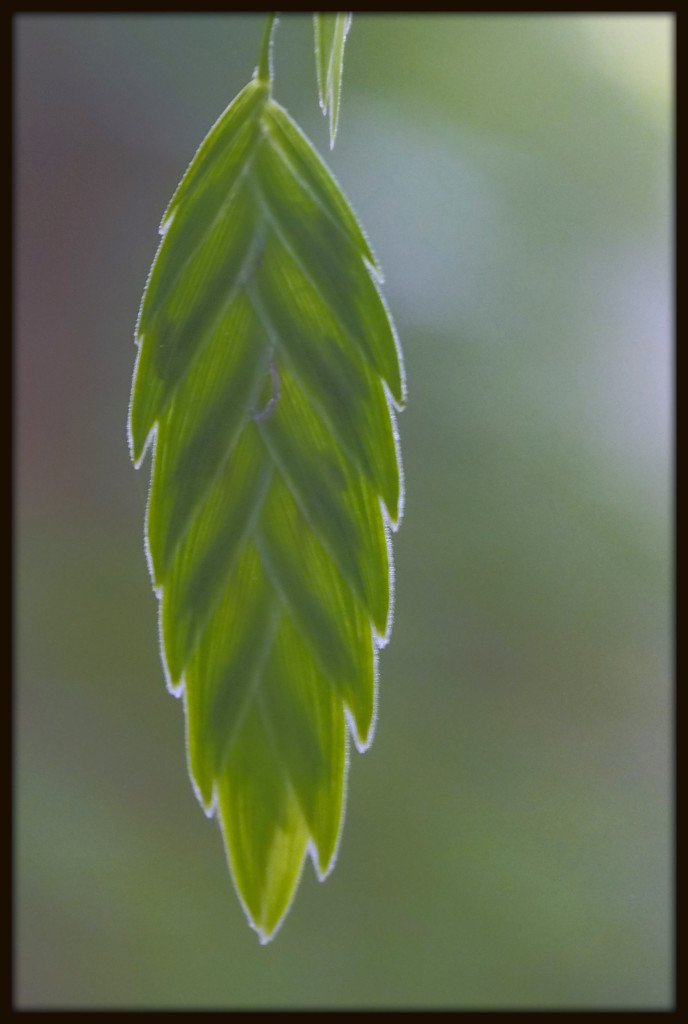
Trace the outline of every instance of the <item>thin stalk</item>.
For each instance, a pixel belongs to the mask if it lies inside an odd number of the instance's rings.
[[[272,34],[276,20],[276,13],[268,13],[267,21],[264,32],[261,47],[259,62],[256,73],[256,78],[260,81],[271,84],[273,79],[271,53],[271,41]]]

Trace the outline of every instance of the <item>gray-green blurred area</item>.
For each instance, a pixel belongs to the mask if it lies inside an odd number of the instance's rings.
[[[348,39],[337,145],[330,155],[327,122],[318,109],[311,18],[283,15],[274,37],[275,93],[327,160],[362,221],[385,273],[385,292],[404,351],[410,400],[399,421],[406,487],[405,516],[395,540],[395,625],[379,663],[379,712],[374,745],[362,756],[352,748],[346,817],[336,870],[320,884],[308,862],[294,906],[273,943],[261,948],[234,894],[217,825],[198,806],[186,770],[183,705],[167,694],[158,649],[157,609],[142,546],[150,462],[137,472],[130,463],[126,435],[136,316],[164,208],[205,133],[252,74],[257,61],[263,18],[231,16],[14,16],[15,369],[14,999],[17,1009],[249,1009],[253,1008],[666,1009],[673,1005],[672,491],[673,461],[673,19],[671,15],[355,16]]]

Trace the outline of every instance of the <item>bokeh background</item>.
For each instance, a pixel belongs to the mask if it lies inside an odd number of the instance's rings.
[[[186,773],[182,705],[167,694],[158,655],[156,606],[143,554],[142,529],[149,471],[130,466],[125,435],[137,309],[166,203],[206,131],[254,71],[264,19],[252,16],[21,15],[14,19],[15,376],[14,997],[17,1008],[666,1008],[673,1003],[672,772],[673,21],[671,16],[355,16],[348,42],[339,137],[333,154],[317,103],[310,17],[285,15],[276,29],[275,93],[326,157],[365,226],[386,273],[385,290],[405,351],[410,400],[400,424],[407,491],[405,519],[396,540],[396,618],[392,641],[381,657],[380,719],[372,749],[352,757],[346,822],[336,870],[320,885],[308,863],[295,904],[275,942],[261,948],[234,895],[217,827],[200,812]]]

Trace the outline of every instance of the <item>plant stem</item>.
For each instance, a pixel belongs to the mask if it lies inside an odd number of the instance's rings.
[[[276,20],[276,15],[274,12],[268,14],[267,22],[265,28],[261,48],[259,62],[257,69],[256,76],[258,80],[271,84],[272,80],[271,41],[272,34]]]

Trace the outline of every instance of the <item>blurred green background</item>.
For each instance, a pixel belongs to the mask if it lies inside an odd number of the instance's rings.
[[[380,714],[375,742],[364,757],[352,752],[347,816],[336,870],[319,885],[308,862],[295,904],[275,942],[261,948],[234,895],[217,826],[203,817],[186,774],[182,705],[167,694],[158,655],[156,608],[141,544],[149,465],[136,474],[129,461],[125,432],[137,309],[166,203],[206,131],[254,71],[263,24],[262,16],[19,16],[14,21],[15,241],[15,384],[14,995],[17,1008],[473,1008],[668,1008],[673,1001],[672,736],[673,17],[669,16],[356,16],[349,36],[338,142],[329,156],[326,122],[318,110],[310,17],[285,15],[276,29],[275,93],[327,159],[373,241],[405,353],[410,400],[400,422],[407,494],[405,519],[396,540],[396,616],[392,642],[380,659]]]

